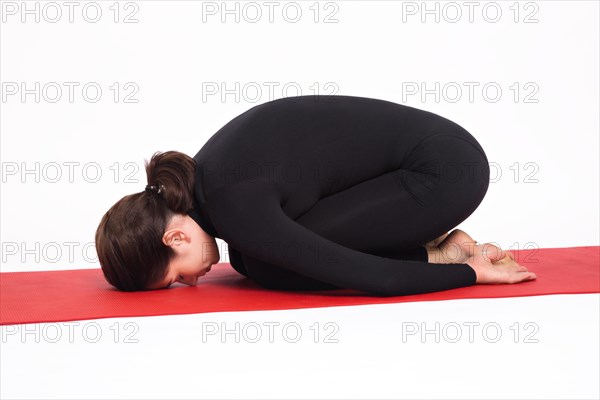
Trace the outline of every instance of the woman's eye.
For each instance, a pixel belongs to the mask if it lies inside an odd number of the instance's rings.
[[[184,276],[181,274],[180,273],[179,278],[182,280],[184,280]]]

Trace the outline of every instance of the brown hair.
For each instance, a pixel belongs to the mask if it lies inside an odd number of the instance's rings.
[[[104,214],[96,231],[95,242],[99,261],[106,280],[117,289],[124,291],[147,290],[150,285],[154,285],[165,278],[169,262],[174,255],[173,250],[162,242],[162,237],[171,218],[176,214],[186,214],[193,206],[195,160],[185,154],[175,151],[155,152],[149,161],[144,161],[148,184],[161,189],[160,193],[148,190],[125,196],[116,203]]]

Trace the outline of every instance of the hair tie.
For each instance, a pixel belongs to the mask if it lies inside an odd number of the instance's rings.
[[[164,187],[163,185],[155,186],[147,184],[145,188],[145,191],[150,192],[157,194],[160,194],[163,190],[164,192]]]

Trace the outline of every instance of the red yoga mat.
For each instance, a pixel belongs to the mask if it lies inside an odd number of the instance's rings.
[[[563,294],[600,293],[600,246],[585,246],[570,248],[554,248],[527,250],[511,250],[518,262],[537,274],[537,280],[511,285],[478,285],[425,294],[387,297],[368,296],[361,292],[345,289],[327,291],[293,292],[264,289],[249,279],[240,275],[227,263],[214,264],[212,271],[198,281],[196,288],[175,283],[170,289],[137,292],[121,292],[114,289],[105,280],[100,269],[0,273],[0,325],[81,320],[104,318],[166,315],[229,311],[274,310],[440,300],[476,298],[491,298]]]

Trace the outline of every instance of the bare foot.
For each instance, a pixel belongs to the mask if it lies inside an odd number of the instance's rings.
[[[447,231],[446,233],[437,238],[432,241],[425,244],[425,247],[436,247],[444,240],[448,237],[449,233]]]
[[[428,254],[429,261],[427,262],[441,264],[464,263],[474,254],[474,248],[477,242],[467,233],[459,229],[455,229],[451,233],[447,233],[432,241],[425,244]]]

